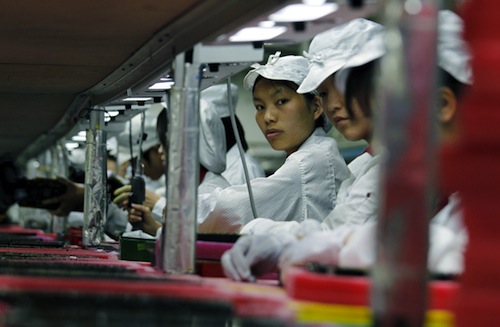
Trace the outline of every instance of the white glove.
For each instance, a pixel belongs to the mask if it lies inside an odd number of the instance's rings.
[[[375,252],[375,244],[377,224],[371,222],[354,228],[348,241],[342,250],[339,255],[339,266],[346,268],[364,269],[371,268],[375,262],[376,253]]]
[[[276,270],[279,257],[284,249],[296,240],[288,234],[279,235],[273,234],[255,234],[241,236],[230,250],[226,251],[222,256],[221,261],[225,275],[230,278],[237,281],[253,281],[262,274],[268,273]]]
[[[346,226],[333,230],[316,232],[308,235],[285,250],[279,261],[279,267],[283,274],[290,266],[299,265],[304,265],[311,262],[323,264],[328,264],[337,265],[339,253],[343,246],[346,239],[350,235],[351,227]]]
[[[433,224],[430,225],[430,236],[429,234],[430,241],[428,261],[428,270],[435,273],[450,274],[459,274],[463,272],[464,267],[463,258],[465,250],[465,239],[461,237],[446,227]]]

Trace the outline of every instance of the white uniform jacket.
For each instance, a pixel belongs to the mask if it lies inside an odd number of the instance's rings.
[[[240,185],[246,183],[243,167],[237,145],[233,145],[227,153],[226,158],[226,169],[221,175],[228,181],[230,185]],[[256,159],[251,156],[247,153],[245,153],[245,158],[249,179],[252,180],[258,177],[265,177],[264,171]]]
[[[350,175],[344,160],[340,154],[335,140],[327,136],[322,128],[317,128],[309,138],[303,143],[299,149],[287,157],[284,164],[272,175],[266,178],[257,178],[251,181],[252,189],[258,216],[269,217],[278,221],[302,221],[307,218],[322,220],[335,206],[338,190],[342,181]],[[216,189],[212,194],[200,194],[198,201],[198,231],[202,233],[238,233],[242,227],[254,218],[252,212],[246,185],[237,185],[222,189]]]
[[[377,213],[379,194],[379,174],[380,168],[378,156],[373,156],[369,153],[365,152],[353,160],[348,166],[351,172],[351,176],[342,183],[338,194],[336,206],[323,221],[322,225],[323,229],[334,229],[345,224],[350,225],[359,225],[371,220],[375,220]]]

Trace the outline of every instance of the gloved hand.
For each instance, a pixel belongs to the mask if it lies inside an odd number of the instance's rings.
[[[335,230],[321,231],[310,234],[286,249],[283,253],[279,261],[279,267],[282,274],[286,274],[286,270],[291,266],[301,266],[311,262],[323,264],[337,265],[339,254],[343,246],[346,239],[349,235],[351,231],[351,227],[341,227]]]
[[[279,258],[282,252],[286,247],[295,242],[295,238],[287,233],[279,235],[277,234],[258,234],[241,236],[231,249],[225,252],[222,257],[221,261],[225,275],[230,278],[237,281],[255,281],[256,278],[262,275],[276,270]]]

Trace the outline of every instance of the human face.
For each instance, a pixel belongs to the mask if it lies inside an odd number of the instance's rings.
[[[339,91],[335,85],[334,75],[327,79],[317,88],[320,95],[322,107],[326,115],[339,132],[348,140],[352,141],[365,140],[369,142],[371,141],[372,128],[372,120],[364,114],[356,100],[352,105],[353,111],[352,118],[349,114],[345,105],[345,99],[344,94]]]
[[[142,159],[141,161],[143,165],[144,171],[144,175],[149,176],[153,181],[159,179],[164,173],[164,168],[163,163],[159,149],[160,146],[155,146],[149,150],[148,153],[149,160]]]
[[[283,83],[262,78],[257,83],[254,88],[253,99],[256,110],[256,122],[273,149],[278,150],[283,150],[289,155],[298,149],[312,133],[315,128],[315,120],[323,113],[317,98],[309,108],[305,97]]]

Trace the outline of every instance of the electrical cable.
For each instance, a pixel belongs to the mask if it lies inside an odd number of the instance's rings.
[[[254,218],[258,217],[254,199],[247,167],[246,163],[245,154],[241,141],[236,122],[235,113],[232,102],[231,85],[231,79],[230,75],[227,79],[227,89],[230,118],[232,126],[239,152],[241,161],[243,166],[244,174],[249,196],[250,204],[251,208]]]

